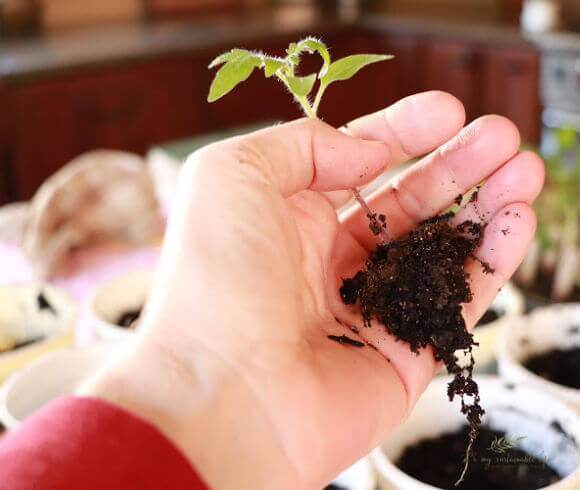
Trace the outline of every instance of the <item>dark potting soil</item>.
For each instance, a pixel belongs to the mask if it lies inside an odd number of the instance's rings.
[[[483,237],[483,226],[469,221],[453,227],[451,220],[454,214],[448,213],[425,221],[407,235],[386,244],[380,243],[371,254],[363,269],[358,271],[352,278],[344,279],[340,292],[344,304],[360,304],[365,327],[369,326],[372,318],[384,325],[387,331],[398,339],[409,344],[411,351],[418,353],[419,349],[432,345],[437,361],[442,360],[453,379],[448,386],[448,396],[451,401],[458,395],[461,399],[461,412],[465,414],[471,429],[466,454],[477,436],[484,411],[480,405],[478,387],[472,376],[474,364],[473,354],[469,364],[462,369],[454,352],[461,349],[470,352],[475,344],[472,335],[467,330],[462,314],[462,304],[472,301],[469,277],[464,268],[466,259],[473,256]],[[481,263],[485,272],[493,272],[489,265]]]
[[[37,306],[39,310],[46,310],[50,311],[53,315],[57,316],[57,313],[55,309],[48,300],[42,291],[40,291],[37,295]]]
[[[481,426],[479,435],[473,446],[469,469],[465,479],[458,488],[462,490],[532,490],[544,487],[560,480],[560,476],[544,460],[535,458],[527,453],[509,443],[497,443],[501,437],[513,441],[515,437]],[[465,441],[469,436],[470,428],[466,426],[456,433],[447,433],[433,439],[426,439],[405,449],[396,464],[404,472],[421,481],[443,489],[453,489],[457,474],[462,466],[465,455]]]
[[[524,366],[531,371],[540,376],[548,380],[571,388],[580,389],[580,346],[574,348],[565,350],[561,349],[553,349],[546,352],[532,356],[524,361]]]
[[[475,326],[475,328],[480,327],[493,322],[499,319],[504,314],[500,314],[497,310],[490,308],[489,308],[481,318]]]
[[[131,328],[141,314],[143,308],[139,308],[135,310],[129,310],[122,313],[119,317],[116,323],[119,326],[125,328]]]

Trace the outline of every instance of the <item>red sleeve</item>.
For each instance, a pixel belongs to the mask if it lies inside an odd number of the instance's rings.
[[[129,489],[150,490],[170,489],[175,490],[208,490],[184,456],[173,444],[152,425],[123,409],[95,398],[70,397],[58,399],[32,416],[18,428],[4,435],[0,440],[0,490],[125,490]]]

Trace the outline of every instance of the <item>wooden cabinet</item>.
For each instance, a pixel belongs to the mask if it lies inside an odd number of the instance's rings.
[[[426,89],[426,75],[425,71],[426,47],[426,40],[421,36],[415,35],[398,34],[387,36],[384,40],[384,52],[395,56],[394,60],[390,62],[390,82],[393,87],[393,102]]]
[[[425,68],[426,89],[438,89],[447,91],[458,97],[465,105],[468,122],[483,114],[501,114],[513,120],[519,128],[523,139],[530,143],[538,143],[540,135],[539,66],[539,53],[532,47],[487,46],[463,41],[434,40],[428,43]]]
[[[0,202],[29,198],[47,177],[80,153],[97,148],[109,148],[143,153],[153,144],[219,129],[266,120],[290,120],[301,116],[301,110],[281,83],[265,79],[258,69],[246,83],[239,84],[235,91],[212,104],[207,103],[207,93],[216,71],[205,68],[214,57],[231,46],[227,45],[193,50],[139,62],[72,70],[65,74],[47,75],[7,84],[0,80],[0,108],[5,116],[0,118]],[[511,118],[519,126],[524,140],[533,143],[538,143],[540,130],[539,75],[539,53],[522,43],[511,47],[466,39],[458,39],[403,30],[372,30],[361,26],[347,25],[319,33],[330,48],[333,59],[355,53],[388,53],[396,55],[394,60],[374,64],[363,69],[351,81],[334,83],[328,88],[319,110],[319,116],[331,125],[339,126],[359,116],[382,109],[404,97],[424,90],[437,89],[451,92],[465,104],[468,121],[484,113],[498,113]],[[283,56],[286,46],[300,34],[255,39],[243,47]],[[301,75],[318,71],[321,61],[317,55],[304,55]]]
[[[7,154],[3,154],[3,150],[0,150],[0,205],[4,204],[12,200],[11,192],[12,194],[12,176],[10,170],[9,163],[8,165],[9,159]]]
[[[11,119],[9,116],[12,112],[10,106],[10,102],[2,85],[0,83],[0,205],[1,205],[14,199],[13,192],[14,188],[13,175],[11,164],[11,146],[10,129]]]
[[[507,49],[503,47],[488,48],[483,58],[484,75],[483,92],[483,102],[486,112],[503,115],[514,121],[520,130],[523,140],[529,143],[538,143],[540,138],[540,129],[541,108],[539,96],[539,53],[531,49]]]
[[[468,42],[462,41],[433,39],[428,41],[428,45],[426,49],[425,78],[425,88],[429,90],[437,89],[451,93],[461,100],[466,109],[467,121],[471,121],[482,113],[481,98],[482,83],[480,57],[477,47]]]
[[[119,149],[142,153],[153,143],[190,135],[203,129],[202,87],[198,86],[197,66],[189,60],[177,60],[60,77],[37,83],[30,83],[19,86],[13,90],[14,125],[12,163],[18,174],[17,191],[20,198],[29,198],[44,179],[72,158],[83,152],[97,148]]]

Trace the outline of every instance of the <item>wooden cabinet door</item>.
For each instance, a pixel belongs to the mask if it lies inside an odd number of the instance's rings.
[[[46,178],[71,159],[83,152],[98,148],[117,149],[142,153],[152,144],[189,135],[199,130],[204,121],[197,99],[200,95],[196,74],[197,66],[189,61],[179,60],[71,75],[22,85],[14,88],[15,131],[13,157],[18,179],[18,194],[20,198],[29,198]]]
[[[540,142],[541,110],[539,95],[539,53],[532,48],[497,48],[488,48],[485,54],[483,64],[485,77],[483,100],[485,112],[499,114],[507,117],[514,121],[519,128],[524,141],[536,144]]]
[[[8,155],[6,152],[6,150],[0,149],[0,205],[4,204],[11,201],[11,176],[8,159]]]
[[[407,96],[422,91],[425,85],[424,66],[424,51],[421,36],[410,34],[381,34],[355,33],[345,45],[341,56],[356,53],[392,54],[396,57],[392,60],[376,63],[364,68],[350,80],[331,85],[321,106],[321,113],[330,123],[343,124],[352,119],[387,107]],[[332,50],[333,57],[337,55],[336,50]]]
[[[482,88],[482,83],[479,54],[476,47],[467,41],[443,40],[427,40],[425,71],[425,88],[429,90],[437,89],[451,93],[461,100],[465,107],[468,121],[472,120],[482,113],[480,92]]]
[[[14,189],[14,184],[11,163],[10,132],[13,119],[11,105],[8,97],[8,93],[0,83],[0,205],[12,200]]]
[[[419,35],[394,34],[387,37],[384,44],[383,52],[394,55],[396,57],[390,62],[392,71],[390,75],[392,79],[394,101],[425,90],[426,84],[425,61],[425,43],[423,37]]]

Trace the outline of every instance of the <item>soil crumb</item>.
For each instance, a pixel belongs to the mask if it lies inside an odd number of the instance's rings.
[[[328,338],[337,342],[358,347],[362,347],[365,345],[364,342],[359,341],[351,338],[345,335],[339,335],[341,336],[333,335],[328,335]]]
[[[386,229],[386,218],[384,214],[377,217],[376,213],[366,215],[369,220],[369,228],[374,235],[376,236],[380,234],[382,229]],[[381,216],[384,218],[385,219],[381,219]]]
[[[480,224],[467,221],[455,227],[451,222],[454,213],[446,213],[423,222],[406,236],[385,244],[379,244],[371,254],[364,267],[353,278],[344,279],[340,292],[344,304],[359,304],[365,326],[369,326],[373,318],[385,326],[386,330],[400,341],[407,342],[413,352],[431,345],[438,361],[443,361],[449,373],[454,376],[448,387],[448,396],[451,401],[458,395],[461,399],[461,412],[465,414],[470,427],[466,453],[469,454],[471,446],[476,438],[484,411],[481,406],[478,387],[472,376],[474,364],[472,349],[476,344],[467,329],[462,314],[462,304],[472,301],[469,277],[465,270],[465,260],[472,256],[482,240],[484,227]],[[466,366],[460,367],[455,353],[459,349],[469,353],[470,362]]]
[[[129,310],[122,313],[119,317],[116,323],[119,326],[125,328],[130,328],[134,327],[134,323],[138,320],[142,312],[142,308],[139,308],[135,310]]]
[[[51,312],[52,314],[56,316],[57,314],[56,310],[48,300],[45,295],[41,290],[37,295],[37,306],[39,310],[47,310]]]
[[[470,470],[460,488],[462,490],[528,490],[542,488],[561,480],[559,474],[542,459],[538,459],[517,447],[517,436],[492,430],[482,426],[478,439],[474,445]],[[419,480],[439,488],[452,489],[454,480],[459,469],[463,463],[464,453],[464,442],[470,430],[466,425],[461,431],[444,434],[436,438],[423,440],[413,446],[407,447],[396,464],[401,470]],[[502,436],[506,442],[498,442]]]
[[[546,352],[532,356],[524,362],[524,366],[531,371],[545,379],[571,388],[580,389],[580,347],[576,347],[569,349],[553,349]]]

